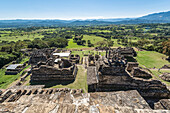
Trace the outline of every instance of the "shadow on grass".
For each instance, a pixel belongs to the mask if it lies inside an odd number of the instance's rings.
[[[30,81],[30,85],[45,85],[45,88],[49,88],[57,85],[67,85],[72,83],[76,80],[67,81],[63,81],[59,80],[61,81],[54,80],[52,81]]]
[[[169,57],[165,59],[168,60],[166,61],[170,62],[170,57]]]

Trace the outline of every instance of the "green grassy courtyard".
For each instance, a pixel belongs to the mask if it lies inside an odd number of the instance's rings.
[[[136,59],[140,66],[142,67],[151,68],[155,68],[153,67],[157,68],[161,68],[163,65],[167,64],[170,64],[167,60],[164,60],[168,57],[166,55],[153,51],[139,51],[138,50]]]
[[[83,67],[81,66],[83,65],[79,65],[78,68],[78,72],[76,78],[74,82],[67,85],[58,85],[51,87],[54,88],[64,88],[79,89],[83,89],[84,92],[87,92],[88,88],[87,83],[87,73]]]

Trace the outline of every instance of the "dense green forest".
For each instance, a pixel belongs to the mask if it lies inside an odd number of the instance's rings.
[[[104,46],[111,47],[127,46],[128,47],[136,47],[140,49],[146,49],[144,50],[154,51],[165,54],[170,57],[170,24],[140,24],[138,25],[110,25],[92,26],[88,26],[66,27],[36,27],[20,28],[16,28],[0,29],[0,63],[1,61],[0,67],[4,66],[6,64],[23,56],[21,49],[30,48],[36,48],[40,49],[45,48],[50,48],[54,47],[61,48],[87,48],[100,46],[100,47]]]

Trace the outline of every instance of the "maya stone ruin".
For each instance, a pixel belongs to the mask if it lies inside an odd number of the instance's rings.
[[[46,88],[45,85],[16,86],[11,87],[5,90],[0,90],[0,112],[13,113],[170,113],[170,92],[168,87],[163,83],[161,81],[152,79],[152,73],[148,69],[142,68],[139,65],[133,58],[137,55],[136,51],[132,48],[102,48],[101,47],[102,51],[106,51],[106,56],[96,55],[89,55],[82,59],[84,62],[83,66],[87,68],[87,78],[88,92],[83,92],[83,89],[57,88]],[[51,82],[52,80],[56,81],[66,81],[75,80],[78,71],[77,64],[80,65],[80,55],[73,55],[66,50],[54,49],[43,49],[41,50],[34,50],[29,61],[32,67],[31,72],[31,81],[36,81],[40,82],[45,81]],[[96,48],[99,50],[101,48]]]
[[[75,80],[76,75],[78,70],[76,65],[74,64],[77,63],[78,62],[77,59],[78,59],[76,55],[76,58],[72,57],[74,55],[69,56],[70,58],[70,60],[68,59],[60,58],[60,56],[54,56],[54,54],[52,50],[48,49],[44,50],[42,50],[34,51],[30,59],[30,64],[32,64],[32,70],[31,81],[48,81],[52,80],[63,81],[71,81]],[[75,63],[73,62],[75,61]]]
[[[156,105],[153,105],[157,102],[155,100],[159,101],[157,100],[166,99],[163,101],[165,101],[169,102],[170,94],[170,92],[166,85],[160,81],[151,79],[149,78],[152,78],[152,73],[149,72],[149,70],[139,67],[137,62],[130,62],[125,58],[128,57],[133,57],[137,55],[133,48],[127,48],[121,49],[123,48],[116,48],[118,49],[114,49],[106,50],[106,56],[95,59],[95,56],[89,56],[89,62],[92,62],[90,58],[93,58],[93,65],[89,65],[87,69],[87,75],[88,91],[91,92],[102,92],[123,91],[134,90],[138,91],[141,96],[147,100],[150,105],[151,105],[153,109]]]

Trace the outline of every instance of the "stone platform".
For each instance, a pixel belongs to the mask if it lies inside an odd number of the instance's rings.
[[[82,93],[82,90],[72,90],[67,88],[65,89],[45,89],[41,88],[43,89],[36,89],[30,91],[25,89],[26,90],[13,90],[9,89],[6,91],[1,95],[0,112],[5,113],[3,112],[10,113],[128,113],[146,113],[144,112],[151,113],[169,113],[170,111],[168,110],[152,110],[148,104],[140,95],[137,91],[133,90],[129,91],[107,92],[86,93]],[[3,102],[2,100],[3,97]]]

